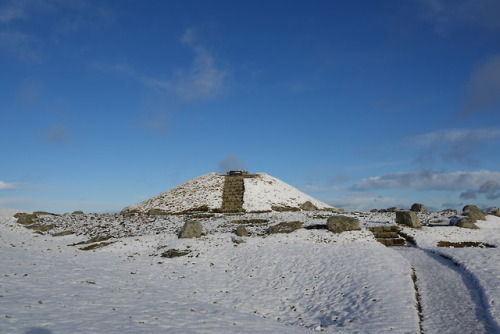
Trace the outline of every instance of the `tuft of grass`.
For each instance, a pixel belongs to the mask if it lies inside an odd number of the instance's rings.
[[[437,243],[437,247],[443,247],[464,248],[475,247],[480,248],[496,248],[496,246],[494,245],[489,244],[481,242],[456,242],[440,241]]]
[[[104,247],[113,243],[114,242],[102,242],[100,243],[96,243],[89,245],[88,246],[79,248],[79,249],[84,251],[93,250],[95,249]]]

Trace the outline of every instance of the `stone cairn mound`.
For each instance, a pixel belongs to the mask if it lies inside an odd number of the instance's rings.
[[[371,227],[367,228],[374,234],[376,240],[386,246],[406,246],[406,241],[399,233],[400,231],[398,226],[379,226],[377,227]]]
[[[245,189],[244,184],[244,179],[246,178],[255,177],[255,175],[249,174],[246,172],[236,171],[238,172],[233,171],[225,175],[225,178],[223,190],[221,212],[226,213],[239,213],[244,212],[243,206],[244,200],[244,193]]]

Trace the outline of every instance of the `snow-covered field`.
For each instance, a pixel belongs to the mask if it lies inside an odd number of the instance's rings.
[[[436,248],[437,241],[481,241],[498,247],[500,243],[500,217],[487,216],[487,221],[478,222],[480,230],[469,230],[451,226],[425,227],[419,230],[404,228],[404,232],[414,237],[418,247],[386,247],[376,241],[368,229],[334,234],[326,230],[301,229],[290,234],[265,234],[266,226],[282,221],[302,221],[306,225],[324,223],[329,213],[306,212],[251,214],[237,216],[209,215],[197,217],[204,222],[207,235],[198,239],[179,239],[176,234],[186,216],[126,217],[118,215],[79,215],[45,216],[43,223],[55,225],[49,232],[37,233],[17,223],[13,215],[18,211],[0,208],[0,333],[286,333],[320,331],[335,333],[419,333],[421,328],[427,333],[456,333],[457,325],[463,333],[496,333],[500,323],[500,258],[498,248]],[[356,214],[362,227],[394,224],[394,214],[388,213]],[[237,220],[253,219],[252,236],[239,240],[232,231]],[[69,246],[103,234],[109,237],[107,246],[88,251],[79,250],[85,245]],[[172,258],[160,256],[171,249],[190,251],[188,255]],[[415,271],[423,318],[419,318],[415,285],[411,274]],[[57,237],[50,235],[71,229],[75,234]]]

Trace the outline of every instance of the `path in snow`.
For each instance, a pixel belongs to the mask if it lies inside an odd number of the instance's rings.
[[[412,247],[399,247],[393,248],[409,261],[415,270],[423,317],[422,327],[425,334],[437,333],[441,334],[446,333],[500,333],[499,328],[493,320],[484,305],[484,297],[481,289],[468,272],[457,266],[451,261],[431,252]]]

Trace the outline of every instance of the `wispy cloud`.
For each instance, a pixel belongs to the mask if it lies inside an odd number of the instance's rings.
[[[484,110],[494,110],[498,111],[500,107],[500,55],[496,55],[489,58],[472,72],[466,88],[466,94],[465,103],[463,109],[464,113],[468,114]],[[500,22],[500,13],[498,19]]]
[[[246,164],[243,160],[238,154],[234,153],[230,153],[222,160],[218,163],[218,165],[220,172],[224,173],[231,170],[245,170],[246,168]]]
[[[169,77],[153,76],[147,75],[142,73],[131,65],[126,63],[107,64],[99,63],[95,63],[91,66],[100,70],[113,72],[133,78],[143,84],[155,90],[160,94],[172,94],[177,98],[185,102],[191,102],[199,100],[209,100],[220,96],[226,88],[229,75],[229,71],[218,65],[215,57],[203,43],[199,42],[194,29],[191,28],[186,30],[180,39],[181,43],[192,49],[194,56],[191,66],[187,68],[177,68]]]
[[[437,131],[415,136],[409,139],[410,141],[416,144],[424,146],[432,146],[438,143],[449,144],[461,144],[465,141],[476,140],[487,140],[500,138],[500,128],[480,128],[478,129],[454,129]]]
[[[19,184],[17,183],[9,183],[2,181],[0,181],[0,190],[13,189],[19,188]]]
[[[427,163],[440,159],[447,161],[454,161],[469,164],[473,164],[480,159],[481,148],[495,141],[496,142],[500,136],[500,128],[480,128],[478,129],[453,129],[436,131],[408,138],[407,142],[412,145],[421,150],[416,159],[419,162]]]
[[[494,172],[485,170],[469,172],[463,172],[459,171],[450,173],[436,172],[424,170],[418,171],[390,173],[385,175],[372,177],[364,179],[352,186],[350,190],[362,191],[380,189],[393,189],[416,190],[461,190],[469,188],[477,188],[489,181],[500,182],[500,172]]]
[[[494,31],[500,30],[500,21],[499,17],[500,9],[500,2],[496,0],[416,0],[423,5],[425,19],[429,21],[433,26],[435,32],[444,37],[464,26],[471,26]]]
[[[21,19],[26,17],[25,6],[25,2],[23,1],[11,1],[13,2],[8,2],[3,5],[0,9],[0,23],[9,23],[18,19]]]
[[[45,87],[42,81],[34,78],[25,79],[18,90],[17,95],[19,99],[22,103],[31,104],[35,104],[39,103],[43,94],[45,90]]]
[[[43,133],[43,136],[45,140],[49,143],[54,144],[64,144],[68,142],[70,138],[70,132],[68,128],[63,124],[55,124],[48,130]]]
[[[141,119],[141,123],[145,129],[154,131],[159,134],[165,134],[169,132],[170,128],[170,117],[166,109],[162,108],[155,108],[155,110],[148,111],[143,114]]]
[[[0,49],[2,49],[8,54],[20,60],[31,63],[38,63],[42,58],[37,49],[38,40],[30,35],[21,32],[15,31],[0,31]]]
[[[188,70],[179,69],[176,73],[173,88],[181,98],[188,101],[210,99],[216,97],[222,93],[228,76],[228,72],[217,65],[214,57],[210,51],[198,41],[195,30],[191,28],[186,30],[184,34],[181,38],[181,42],[192,49],[195,53],[195,57],[191,66]]]
[[[0,48],[6,50],[10,55],[27,62],[39,61],[44,58],[41,51],[43,45],[53,42],[59,36],[77,32],[83,29],[94,29],[97,33],[98,29],[115,21],[114,13],[99,5],[91,4],[86,0],[70,0],[66,1],[56,0],[43,0],[39,1],[21,0],[6,0],[0,7]],[[18,25],[17,21],[29,22],[31,29],[27,30],[27,25]],[[38,34],[39,29],[44,29],[45,34]]]

